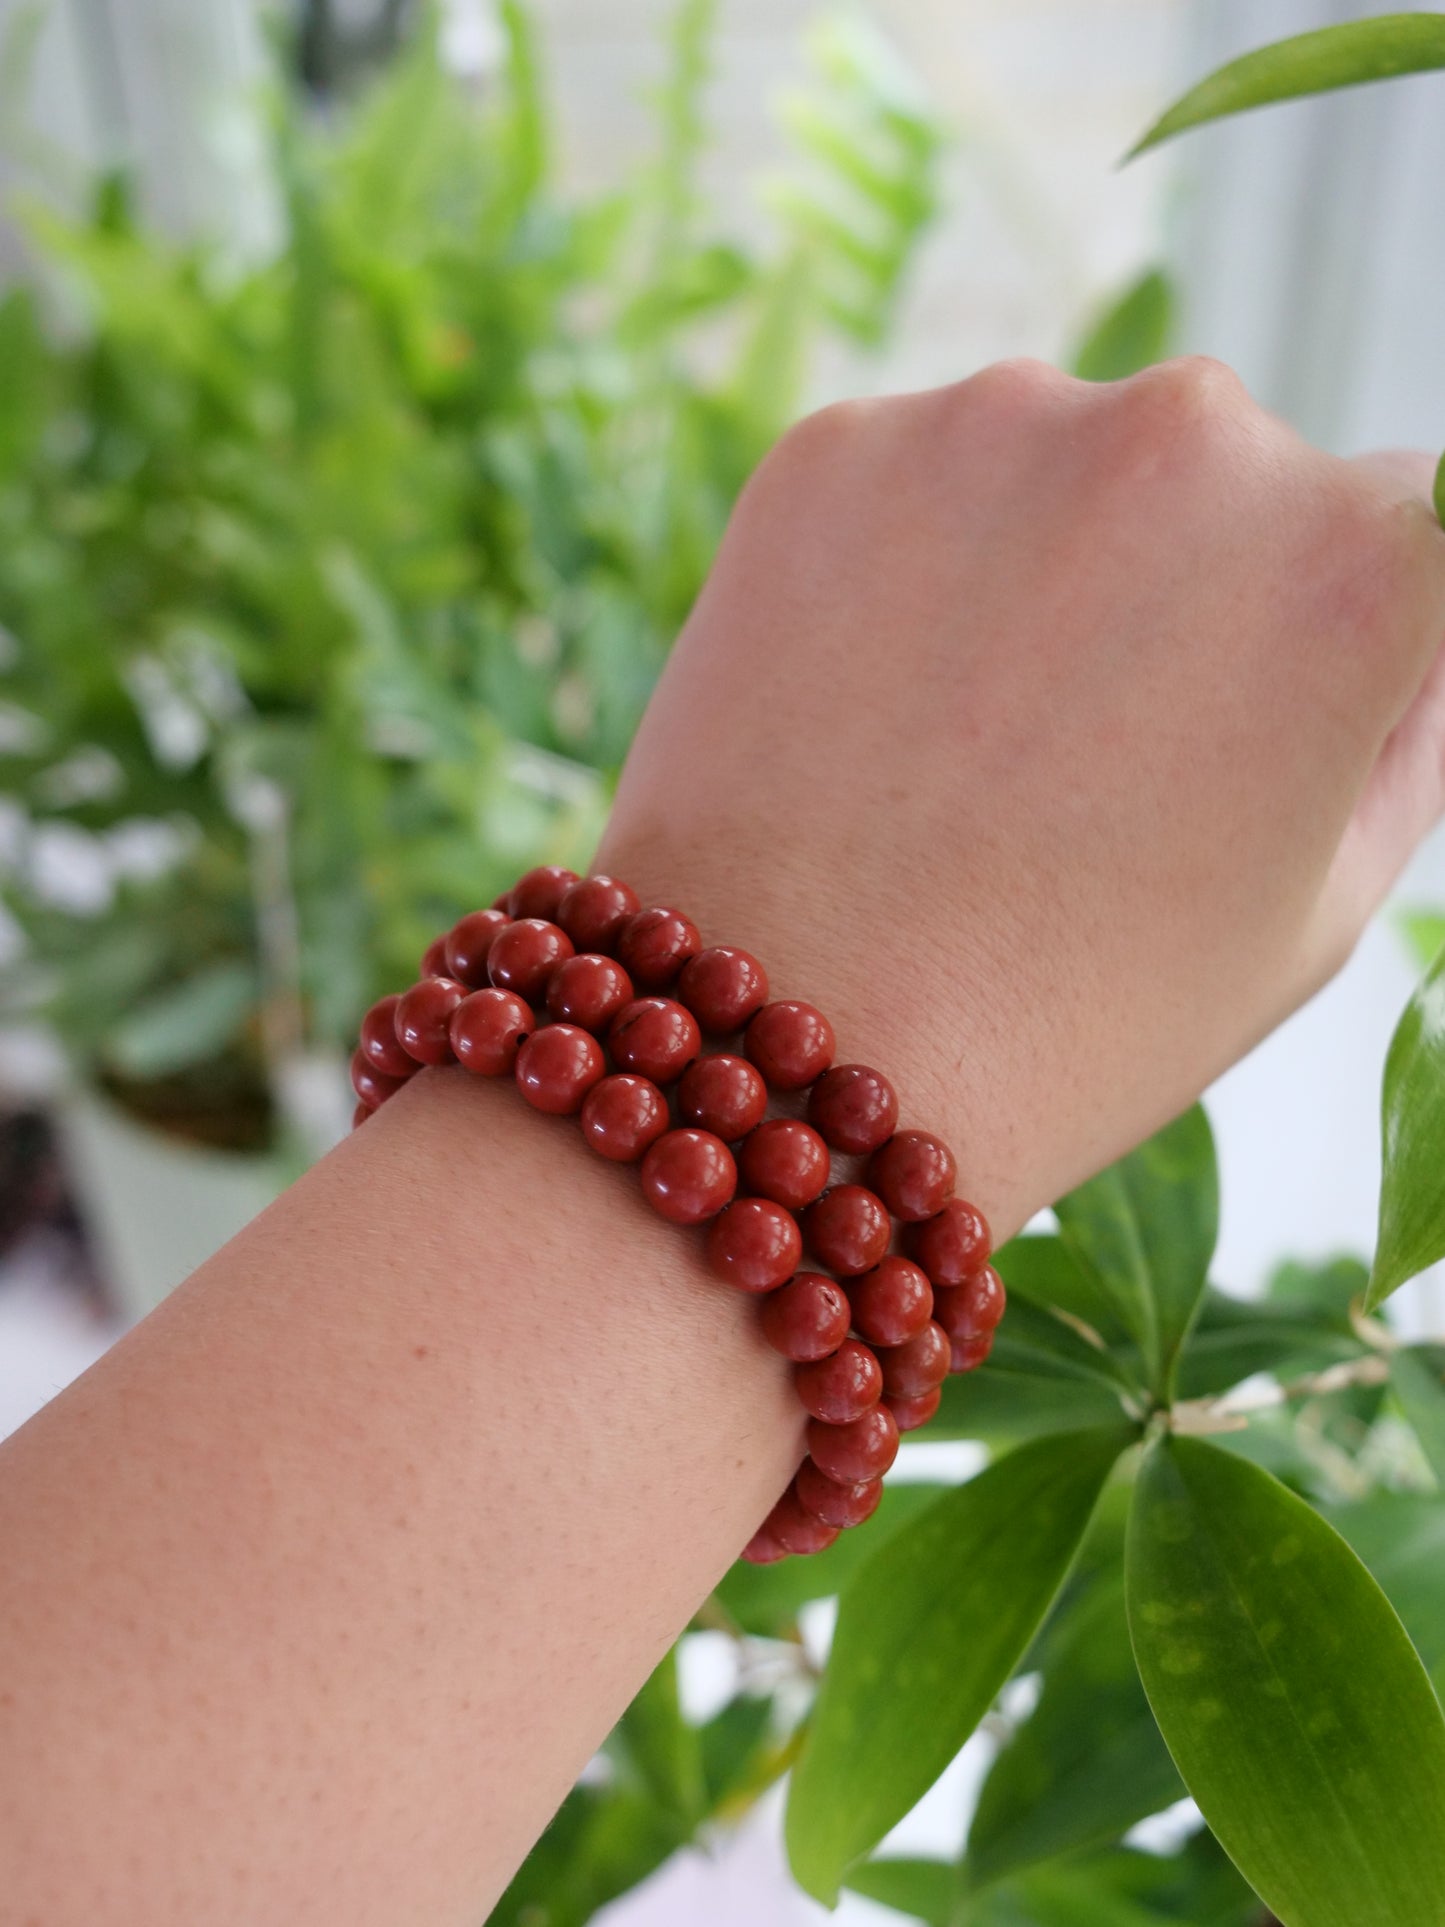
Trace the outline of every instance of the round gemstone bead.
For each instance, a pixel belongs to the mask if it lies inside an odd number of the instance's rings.
[[[929,1280],[921,1268],[901,1256],[887,1255],[872,1269],[854,1280],[849,1289],[853,1323],[860,1335],[874,1345],[897,1347],[921,1331],[932,1316],[934,1296]]]
[[[513,992],[490,988],[472,992],[457,1005],[450,1018],[450,1040],[457,1059],[465,1069],[477,1075],[498,1076],[511,1072],[521,1045],[535,1028],[535,1015],[529,1006]]]
[[[940,1287],[935,1294],[937,1320],[952,1340],[969,1340],[991,1335],[998,1325],[1006,1309],[1006,1293],[1002,1280],[991,1266],[985,1265],[958,1286]]]
[[[916,1430],[927,1424],[937,1413],[942,1397],[941,1387],[934,1387],[932,1390],[913,1398],[896,1397],[885,1394],[882,1402],[893,1415],[900,1434]]]
[[[353,1131],[373,1115],[372,1108],[364,1102],[358,1102],[353,1111],[351,1125]]]
[[[770,1512],[763,1529],[787,1552],[799,1555],[811,1554],[824,1550],[837,1539],[839,1529],[826,1523],[803,1506],[792,1485]]]
[[[532,1003],[540,1003],[555,969],[575,954],[571,940],[557,925],[541,919],[523,919],[512,923],[494,938],[488,958],[488,973],[493,986],[512,991]]]
[[[395,1011],[400,1000],[398,995],[393,994],[382,998],[367,1011],[360,1028],[360,1051],[371,1067],[385,1076],[403,1079],[413,1074],[417,1065],[398,1040],[395,1027]]]
[[[800,1402],[812,1416],[840,1426],[855,1420],[878,1402],[885,1379],[877,1357],[868,1346],[849,1338],[834,1354],[819,1361],[798,1364],[793,1375]]]
[[[765,1525],[754,1534],[740,1555],[741,1559],[751,1564],[762,1565],[776,1563],[788,1556],[787,1550],[775,1538]]]
[[[701,951],[684,965],[678,984],[677,994],[694,1014],[705,1031],[724,1035],[741,1029],[768,999],[768,980],[762,966],[750,953],[732,946],[714,946]]]
[[[931,1320],[920,1331],[901,1345],[881,1351],[878,1355],[882,1373],[882,1387],[891,1396],[909,1398],[917,1397],[939,1386],[950,1371],[950,1340],[940,1325]]]
[[[617,1068],[647,1077],[660,1085],[676,1081],[700,1053],[701,1037],[696,1020],[684,1006],[666,997],[643,997],[625,1004],[613,1020],[608,1031],[607,1045]]]
[[[876,1478],[850,1486],[841,1485],[825,1476],[809,1458],[803,1462],[794,1478],[794,1489],[802,1507],[826,1524],[845,1529],[862,1524],[875,1512],[882,1497],[882,1482]]]
[[[884,1144],[896,1129],[899,1105],[892,1085],[880,1073],[860,1064],[831,1067],[818,1079],[809,1096],[808,1118],[833,1150],[853,1155],[864,1155]]]
[[[516,1084],[527,1101],[540,1111],[554,1115],[572,1115],[579,1110],[589,1090],[604,1077],[606,1066],[601,1046],[591,1034],[573,1025],[555,1024],[533,1032],[518,1051],[515,1068]]]
[[[744,1042],[745,1052],[774,1090],[786,1091],[800,1090],[815,1081],[831,1064],[835,1048],[833,1030],[823,1014],[807,1003],[787,1001],[763,1005],[748,1025]]]
[[[884,1476],[897,1454],[898,1428],[891,1412],[881,1402],[847,1425],[836,1426],[814,1419],[807,1424],[808,1451],[820,1474],[846,1487]]]
[[[437,937],[427,948],[423,955],[419,968],[419,976],[423,978],[445,976],[449,974],[449,968],[446,957],[444,937]]]
[[[737,1174],[733,1156],[721,1139],[708,1132],[684,1128],[667,1132],[650,1147],[642,1161],[641,1184],[649,1203],[662,1216],[677,1224],[694,1225],[712,1218],[730,1202],[736,1190]]]
[[[507,906],[512,917],[520,919],[554,920],[567,889],[579,881],[574,871],[558,866],[538,866],[525,874],[510,890]]]
[[[502,912],[492,908],[471,913],[461,918],[444,939],[447,974],[470,988],[484,987],[489,981],[487,963],[492,943],[497,935],[511,920]]]
[[[869,1183],[884,1199],[892,1213],[904,1222],[922,1221],[936,1215],[952,1195],[957,1173],[953,1155],[944,1141],[925,1131],[907,1130],[892,1136],[873,1157],[868,1172]]]
[[[962,1200],[951,1198],[936,1215],[909,1228],[905,1239],[907,1251],[925,1271],[935,1287],[960,1285],[989,1259],[991,1247],[989,1227],[976,1208]]]
[[[546,998],[547,1010],[554,1020],[575,1024],[596,1034],[604,1030],[632,997],[632,985],[625,971],[611,958],[595,953],[583,953],[568,958],[557,967],[548,982]]]
[[[797,1270],[803,1248],[796,1220],[782,1207],[766,1199],[749,1197],[734,1200],[710,1225],[707,1241],[707,1257],[715,1274],[736,1288],[754,1294],[769,1292],[784,1284]]]
[[[373,1111],[403,1087],[407,1079],[390,1077],[376,1069],[358,1049],[350,1060],[350,1076],[352,1087],[362,1104]]]
[[[588,1092],[581,1111],[581,1128],[591,1148],[606,1159],[622,1163],[636,1162],[669,1129],[671,1121],[667,1101],[661,1090],[647,1078],[621,1074],[605,1077]]]
[[[726,1054],[702,1055],[686,1069],[678,1089],[679,1112],[687,1123],[711,1131],[729,1143],[744,1137],[761,1122],[767,1107],[767,1090],[761,1075],[745,1058]]]
[[[660,991],[670,986],[688,961],[702,949],[700,935],[691,921],[679,912],[665,907],[653,907],[633,913],[616,933],[615,953],[641,991]]]
[[[799,1212],[823,1194],[830,1177],[830,1160],[826,1144],[811,1126],[794,1119],[775,1119],[759,1124],[740,1146],[739,1162],[743,1180],[749,1190]]]
[[[964,1374],[982,1365],[987,1359],[992,1349],[994,1336],[991,1332],[975,1338],[950,1341],[950,1361],[949,1370],[951,1374]]]
[[[452,1013],[467,993],[464,986],[446,977],[426,977],[399,996],[393,1018],[397,1040],[410,1057],[420,1064],[437,1065],[451,1061],[453,1056],[449,1033],[449,1022]]]
[[[598,874],[572,883],[563,896],[553,919],[565,930],[578,952],[611,953],[620,928],[639,908],[639,900],[635,892],[621,880]]]
[[[804,1214],[803,1228],[809,1247],[821,1261],[840,1276],[856,1276],[877,1266],[887,1253],[892,1228],[888,1213],[879,1199],[869,1190],[859,1185],[842,1185],[824,1193]]]
[[[816,1273],[802,1272],[764,1299],[760,1309],[760,1326],[769,1345],[788,1359],[801,1363],[824,1359],[837,1351],[849,1334],[852,1313],[846,1293],[835,1281]]]

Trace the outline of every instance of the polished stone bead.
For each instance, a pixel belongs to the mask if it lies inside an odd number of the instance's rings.
[[[571,1115],[579,1111],[588,1091],[604,1077],[606,1066],[602,1047],[591,1034],[573,1025],[555,1024],[533,1032],[518,1051],[515,1069],[516,1084],[524,1097],[538,1110],[553,1115]]]
[[[951,1199],[935,1216],[909,1227],[904,1240],[908,1253],[926,1271],[935,1287],[960,1285],[989,1260],[991,1247],[989,1227],[977,1209],[961,1199]]]
[[[400,1000],[398,995],[392,994],[381,999],[367,1011],[360,1028],[360,1051],[373,1069],[388,1077],[405,1079],[415,1072],[417,1065],[398,1040],[395,1027],[395,1011]]]
[[[858,1185],[840,1185],[824,1193],[805,1213],[801,1224],[810,1250],[827,1266],[840,1276],[849,1277],[868,1271],[881,1262],[887,1252],[893,1226],[882,1203],[870,1190]]]
[[[665,907],[653,907],[636,912],[625,921],[616,936],[614,950],[640,991],[650,992],[668,989],[687,962],[701,951],[701,937],[693,924],[682,913]]]
[[[512,917],[520,919],[554,920],[567,889],[579,881],[575,871],[558,866],[538,866],[525,874],[511,889],[507,906]]]
[[[846,1487],[884,1476],[897,1455],[898,1428],[891,1412],[881,1402],[847,1425],[835,1426],[813,1418],[807,1425],[807,1450],[821,1474]]]
[[[774,1537],[765,1525],[754,1534],[739,1556],[742,1560],[755,1565],[766,1565],[776,1563],[789,1556],[787,1551]]]
[[[633,988],[627,974],[614,959],[595,953],[584,953],[567,958],[554,971],[547,985],[546,1006],[553,1020],[571,1023],[598,1034],[605,1030],[617,1014],[632,998]]]
[[[749,1197],[737,1199],[711,1223],[707,1240],[707,1256],[714,1273],[735,1288],[754,1294],[766,1293],[785,1283],[797,1270],[802,1250],[801,1238],[795,1218],[786,1209],[769,1200]]]
[[[559,926],[545,920],[525,919],[512,922],[494,938],[488,960],[488,973],[493,986],[512,991],[534,1004],[541,1004],[553,971],[575,954],[571,940]]]
[[[525,1001],[512,992],[491,988],[472,992],[457,1005],[450,1018],[450,1040],[458,1062],[470,1073],[485,1076],[498,1076],[512,1072],[519,1048],[535,1028],[535,1014]]]
[[[956,1178],[956,1164],[950,1149],[935,1135],[917,1130],[906,1130],[893,1135],[875,1154],[868,1169],[868,1180],[897,1218],[906,1223],[928,1219],[941,1210],[952,1195]]]
[[[998,1326],[1006,1307],[1006,1293],[1002,1280],[991,1266],[985,1265],[959,1285],[940,1287],[935,1293],[936,1307],[934,1315],[952,1340],[968,1340],[988,1336]]]
[[[403,1087],[407,1080],[403,1078],[392,1078],[377,1070],[358,1049],[350,1060],[350,1076],[352,1087],[362,1104],[374,1110]]]
[[[354,1108],[350,1125],[353,1130],[357,1128],[374,1114],[371,1106],[364,1102],[358,1102]]]
[[[393,1016],[395,1033],[402,1048],[419,1064],[438,1065],[452,1061],[453,1053],[449,1035],[450,1015],[467,994],[465,986],[445,977],[426,977],[400,995]]]
[[[835,1048],[834,1034],[828,1020],[812,1006],[795,1000],[765,1004],[750,1021],[744,1039],[745,1053],[761,1072],[771,1088],[781,1091],[800,1090],[813,1082],[831,1065]]]
[[[735,1195],[738,1173],[731,1153],[721,1139],[708,1132],[685,1128],[667,1132],[650,1147],[642,1161],[641,1180],[644,1195],[658,1214],[677,1224],[696,1225],[714,1217]]]
[[[808,1555],[824,1550],[837,1539],[839,1528],[829,1525],[803,1506],[795,1489],[792,1485],[773,1508],[764,1524],[764,1529],[785,1551],[797,1555]]]
[[[764,1117],[768,1099],[765,1084],[759,1072],[742,1057],[725,1054],[700,1056],[684,1073],[677,1093],[680,1114],[687,1123],[709,1131],[731,1143],[748,1135]]]
[[[488,959],[495,936],[512,921],[504,912],[492,908],[470,913],[459,920],[443,941],[448,975],[472,989],[488,985]]]
[[[933,1290],[925,1273],[908,1259],[888,1254],[872,1269],[853,1280],[848,1287],[854,1326],[860,1335],[874,1345],[899,1346],[923,1329],[933,1312]]]
[[[422,978],[446,976],[450,974],[445,951],[445,936],[433,940],[424,953],[419,966],[419,976]]]
[[[881,1368],[883,1389],[891,1396],[909,1398],[920,1396],[940,1385],[950,1370],[950,1340],[940,1325],[931,1320],[919,1332],[899,1346],[880,1350],[878,1357]]]
[[[994,1333],[988,1333],[975,1338],[950,1340],[950,1374],[960,1375],[976,1369],[987,1360],[994,1342]]]
[[[589,1091],[582,1107],[580,1120],[585,1139],[596,1153],[616,1163],[636,1162],[670,1127],[671,1121],[666,1097],[654,1083],[642,1077],[620,1074],[605,1077]]]
[[[846,1293],[836,1281],[816,1273],[800,1272],[790,1281],[765,1297],[760,1308],[760,1326],[769,1345],[788,1359],[801,1363],[824,1359],[837,1351],[849,1334],[852,1313]]]
[[[865,1522],[876,1510],[881,1500],[883,1488],[881,1480],[870,1479],[851,1486],[840,1485],[821,1472],[810,1458],[800,1466],[794,1480],[794,1489],[803,1508],[825,1523],[843,1529],[855,1527]]]
[[[701,1035],[695,1018],[684,1006],[670,998],[653,996],[635,999],[624,1006],[614,1018],[607,1033],[608,1050],[617,1067],[665,1085],[676,1081],[701,1052]]]
[[[612,954],[620,928],[639,908],[639,900],[635,891],[619,880],[602,874],[582,879],[571,885],[563,896],[554,920],[565,930],[579,953],[586,952]]]
[[[821,1195],[830,1180],[830,1157],[821,1136],[802,1120],[776,1119],[759,1123],[739,1148],[739,1163],[744,1183],[752,1193],[772,1199],[794,1211],[801,1211]]]
[[[900,1433],[916,1430],[927,1424],[938,1411],[942,1396],[941,1386],[912,1398],[893,1397],[885,1393],[882,1402],[892,1413]]]
[[[878,1359],[868,1346],[850,1338],[832,1355],[819,1361],[797,1364],[794,1373],[795,1387],[802,1405],[814,1417],[835,1424],[846,1424],[859,1417],[878,1401],[883,1389],[883,1373]]]
[[[739,1031],[764,1004],[768,994],[768,980],[761,964],[750,953],[733,946],[715,946],[702,950],[683,967],[676,993],[694,1014],[704,1030],[718,1035]]]
[[[852,1155],[865,1155],[885,1143],[896,1129],[899,1105],[892,1085],[880,1073],[865,1066],[852,1064],[832,1067],[820,1077],[810,1092],[807,1117],[833,1150]]]

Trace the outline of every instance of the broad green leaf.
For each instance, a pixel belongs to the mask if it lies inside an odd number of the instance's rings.
[[[217,965],[139,1003],[109,1031],[108,1054],[115,1068],[130,1078],[153,1079],[203,1064],[219,1055],[233,1041],[253,1012],[256,995],[255,972],[249,965],[239,961]]]
[[[679,1700],[676,1650],[671,1648],[623,1715],[609,1741],[609,1750],[619,1755],[662,1810],[671,1813],[689,1828],[699,1823],[707,1807],[699,1732],[684,1718]]]
[[[1396,1927],[1438,1927],[1445,1884],[1445,1720],[1424,1669],[1386,1597],[1344,1540],[1307,1505],[1258,1468],[1201,1440],[1171,1439],[1150,1450],[1137,1483],[1127,1558],[1130,1627],[1140,1671],[1157,1720],[1186,1783],[1227,1852],[1286,1927],[1359,1927],[1368,1920]]]
[[[574,1789],[489,1916],[488,1927],[584,1927],[602,1907],[646,1878],[686,1840],[672,1817],[662,1812],[644,1790],[584,1787]]]
[[[896,1911],[926,1923],[928,1927],[950,1927],[959,1891],[959,1868],[951,1862],[896,1856],[866,1861],[851,1872],[846,1883],[849,1889]]]
[[[1128,1341],[1128,1330],[1119,1320],[1114,1300],[1089,1266],[1080,1262],[1066,1242],[1057,1235],[1019,1235],[1003,1246],[993,1261],[1011,1294],[1025,1296],[1035,1304],[1050,1307],[1081,1323],[1107,1343]]]
[[[1445,1694],[1445,1503],[1443,1498],[1382,1491],[1354,1504],[1335,1508],[1326,1514],[1372,1572],[1393,1605],[1440,1693]]]
[[[1364,1267],[1347,1260],[1314,1270],[1304,1267],[1282,1267],[1272,1282],[1280,1287],[1261,1300],[1240,1299],[1208,1287],[1180,1358],[1176,1384],[1178,1396],[1188,1399],[1221,1392],[1264,1370],[1287,1378],[1359,1355],[1364,1348],[1351,1327],[1346,1306],[1363,1292],[1367,1274]]]
[[[760,1755],[767,1744],[772,1720],[772,1700],[765,1695],[742,1693],[731,1700],[697,1730],[709,1805],[716,1810],[747,1790]]]
[[[1045,1305],[1037,1304],[1012,1287],[1006,1317],[999,1327],[989,1361],[1004,1369],[1041,1372],[1100,1382],[1114,1396],[1139,1389],[1128,1377],[1125,1366],[1107,1349],[1084,1336],[1077,1327]]]
[[[898,1531],[864,1566],[843,1595],[833,1647],[807,1743],[793,1777],[785,1831],[794,1873],[805,1889],[831,1905],[847,1872],[925,1792],[965,1742],[1028,1646],[1067,1574],[1106,1478],[1133,1433],[1110,1428],[1037,1440],[1003,1458]]]
[[[1131,158],[1190,128],[1263,105],[1405,74],[1445,67],[1445,15],[1402,12],[1328,27],[1271,43],[1227,63],[1186,93],[1150,128],[1131,151]]]
[[[1422,971],[1427,970],[1445,947],[1445,914],[1437,910],[1419,909],[1406,909],[1399,913],[1398,924],[1404,934],[1417,967]],[[1437,489],[1441,471],[1437,469]],[[1445,470],[1445,456],[1440,467]]]
[[[1397,1350],[1390,1360],[1390,1383],[1440,1485],[1445,1490],[1445,1376],[1438,1347],[1408,1347]]]
[[[1445,454],[1436,465],[1432,488],[1432,502],[1438,521],[1445,527]]]
[[[1162,360],[1168,354],[1175,323],[1175,301],[1172,283],[1161,269],[1147,271],[1098,315],[1071,357],[1071,370],[1078,378],[1096,382],[1118,381]]]
[[[1386,1057],[1382,1098],[1383,1172],[1376,1251],[1365,1306],[1373,1310],[1405,1282],[1445,1254],[1445,955],[1442,951],[1417,988],[1397,1026]]]
[[[1108,1424],[1118,1419],[1121,1408],[1118,1392],[1099,1380],[1066,1374],[1055,1369],[1018,1369],[991,1361],[983,1367],[945,1380],[940,1408],[924,1435],[927,1440],[968,1439],[995,1445]]]

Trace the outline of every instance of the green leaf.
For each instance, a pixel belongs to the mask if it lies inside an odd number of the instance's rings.
[[[940,1408],[927,1429],[927,1440],[965,1439],[1006,1446],[1026,1439],[1117,1423],[1121,1408],[1118,1393],[1099,1380],[1063,1374],[1052,1368],[1045,1370],[1017,1369],[991,1360],[983,1367],[945,1380]]]
[[[1014,1237],[996,1255],[994,1263],[1012,1296],[1023,1295],[1034,1303],[1047,1306],[1083,1324],[1107,1342],[1127,1342],[1128,1330],[1119,1320],[1114,1301],[1091,1267],[1081,1261],[1060,1236],[1035,1234]]]
[[[1432,488],[1432,502],[1438,521],[1445,527],[1445,454],[1442,455],[1435,469]]]
[[[1175,325],[1175,297],[1172,283],[1162,270],[1155,268],[1143,274],[1097,316],[1069,359],[1072,373],[1079,378],[1094,382],[1119,381],[1167,357]]]
[[[1445,1374],[1442,1370],[1440,1349],[1422,1346],[1402,1348],[1393,1353],[1390,1363],[1390,1383],[1401,1406],[1441,1487],[1445,1490]]]
[[[1266,1473],[1201,1440],[1171,1439],[1149,1451],[1137,1485],[1127,1553],[1129,1620],[1138,1664],[1153,1710],[1186,1783],[1227,1852],[1286,1927],[1359,1927],[1368,1920],[1396,1927],[1438,1927],[1445,1874],[1445,1721],[1421,1662],[1384,1594],[1334,1528]]]
[[[218,965],[136,1005],[109,1033],[107,1054],[117,1070],[134,1079],[153,1079],[212,1060],[235,1038],[251,1014],[256,996],[255,974],[248,965],[237,962]]]
[[[785,1830],[794,1873],[805,1889],[831,1905],[845,1874],[923,1794],[962,1746],[1025,1651],[1068,1572],[1104,1482],[1132,1433],[1111,1428],[1038,1440],[1003,1458],[903,1528],[867,1562],[843,1596],[832,1652],[807,1743],[793,1777]]]
[[[1189,1399],[1221,1392],[1262,1370],[1287,1378],[1359,1355],[1363,1348],[1349,1321],[1348,1304],[1362,1295],[1367,1276],[1365,1267],[1352,1260],[1338,1260],[1321,1267],[1282,1266],[1276,1274],[1264,1300],[1244,1300],[1208,1287],[1181,1356],[1177,1378],[1177,1395]]]
[[[1399,913],[1398,922],[1417,966],[1422,971],[1427,970],[1445,947],[1445,914],[1437,910],[1407,909]]]
[[[1399,1615],[1439,1692],[1445,1695],[1445,1613],[1440,1605],[1445,1596],[1445,1500],[1415,1494],[1379,1492],[1362,1501],[1333,1509],[1326,1514],[1372,1572]]]
[[[699,1732],[683,1717],[678,1692],[676,1647],[669,1651],[629,1707],[611,1736],[610,1749],[619,1753],[661,1810],[673,1814],[689,1829],[700,1823],[707,1806]]]
[[[953,1863],[920,1858],[893,1856],[865,1861],[848,1876],[847,1888],[896,1911],[927,1923],[927,1927],[949,1927],[959,1892],[959,1868]]]
[[[1382,1098],[1383,1173],[1376,1252],[1366,1298],[1366,1310],[1376,1308],[1402,1284],[1445,1254],[1445,954],[1441,952],[1417,988],[1397,1026],[1386,1057]]]
[[[1151,126],[1127,156],[1131,159],[1185,130],[1259,106],[1410,73],[1445,67],[1445,15],[1400,13],[1333,26],[1287,38],[1262,47],[1224,65],[1181,97]]]

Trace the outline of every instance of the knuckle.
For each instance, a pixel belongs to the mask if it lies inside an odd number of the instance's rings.
[[[1163,362],[1134,375],[1117,386],[1117,404],[1122,412],[1144,419],[1156,432],[1171,435],[1208,436],[1221,426],[1232,427],[1246,416],[1259,413],[1238,376],[1224,363],[1206,355],[1189,355]]]
[[[1016,420],[1027,419],[1051,411],[1073,391],[1082,389],[1082,384],[1040,359],[1020,356],[997,361],[963,380],[937,392],[945,405],[965,414],[982,413]]]

